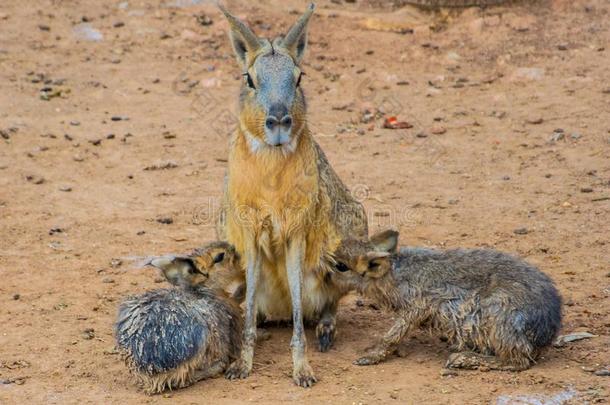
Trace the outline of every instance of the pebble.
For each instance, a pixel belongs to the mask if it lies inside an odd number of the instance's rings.
[[[525,227],[521,227],[514,230],[513,233],[519,235],[524,235],[529,233],[529,230]]]
[[[94,140],[89,140],[88,142],[95,146],[99,146],[101,144],[102,140],[103,139],[92,139]]]
[[[54,227],[49,230],[49,235],[53,235],[57,233],[63,233],[64,231],[65,230],[59,227]]]
[[[70,192],[72,191],[72,187],[68,186],[60,186],[59,189],[60,191],[65,192]]]
[[[573,139],[576,140],[581,138],[582,136],[581,134],[577,133],[573,133],[569,136]]]
[[[68,123],[72,126],[79,126],[80,124],[80,122],[75,120],[73,120]]]
[[[162,217],[157,219],[157,222],[163,224],[171,224],[173,223],[173,219],[170,217]]]
[[[562,132],[555,132],[550,136],[549,141],[552,142],[557,142],[564,139],[565,138],[565,134]]]
[[[111,121],[126,121],[130,119],[126,116],[122,116],[116,115],[111,117]]]
[[[368,123],[374,120],[375,119],[375,115],[374,112],[371,111],[367,109],[367,110],[364,111],[360,119],[360,122],[363,123]]]
[[[38,27],[41,31],[48,31],[46,32],[50,31],[50,27],[47,25],[43,24],[39,24]]]
[[[84,330],[81,335],[83,339],[88,340],[90,340],[94,338],[95,337],[95,333],[93,328],[88,328]]]
[[[564,51],[568,50],[568,45],[566,44],[559,44],[557,47],[558,50]]]
[[[126,24],[124,22],[118,21],[113,24],[113,27],[118,28],[122,27]]]
[[[19,300],[20,298],[20,294],[16,293],[18,294],[14,294],[12,298],[14,299],[12,300]]]
[[[526,119],[526,123],[528,124],[537,125],[542,124],[544,121],[542,117],[530,117]]]
[[[109,277],[106,277],[102,279],[102,283],[113,283],[115,282],[114,279],[113,279]]]
[[[82,40],[94,42],[99,42],[103,40],[103,34],[98,30],[94,28],[88,23],[82,23],[73,27],[73,33],[77,39]]]
[[[204,14],[201,14],[196,16],[196,19],[199,24],[203,26],[208,26],[213,24],[213,20],[208,15]]]
[[[608,369],[601,369],[594,372],[594,375],[599,376],[610,376],[610,370]]]
[[[580,192],[585,193],[589,193],[593,192],[593,189],[590,187],[582,187],[580,190]]]
[[[440,135],[446,133],[446,128],[442,126],[438,125],[434,125],[430,130],[431,133],[433,134]]]
[[[26,180],[34,184],[39,185],[44,183],[45,181],[46,180],[42,177],[37,175],[28,175],[27,177],[26,175]]]
[[[124,262],[120,259],[116,258],[112,258],[110,261],[110,265],[112,268],[116,268],[120,267],[123,263]]]

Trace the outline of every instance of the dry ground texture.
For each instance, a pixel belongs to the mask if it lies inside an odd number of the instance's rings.
[[[521,373],[469,371],[440,375],[449,347],[438,339],[419,333],[406,341],[405,356],[366,369],[350,363],[389,325],[392,317],[351,295],[339,309],[339,338],[330,353],[318,353],[309,329],[310,361],[321,381],[309,391],[294,386],[290,378],[289,327],[271,327],[272,339],[258,344],[253,376],[238,382],[217,378],[165,396],[146,397],[134,387],[113,349],[113,323],[118,303],[126,295],[162,286],[153,270],[135,268],[129,257],[185,251],[214,238],[213,223],[226,165],[229,132],[234,125],[239,74],[226,34],[227,25],[211,3],[193,0],[1,0],[0,5],[0,325],[0,403],[233,403],[237,402],[372,403],[608,403],[609,377],[600,375],[610,364],[610,225],[610,5],[607,0],[559,0],[462,11],[427,12],[377,1],[320,1],[311,28],[303,84],[309,103],[311,126],[339,175],[367,205],[372,231],[392,226],[400,230],[403,244],[438,247],[492,247],[521,255],[551,275],[566,300],[564,332],[587,331],[597,336],[550,350],[535,368]],[[304,1],[226,2],[261,35],[283,32],[305,7]],[[383,117],[392,115],[413,125],[410,129],[383,129]]]

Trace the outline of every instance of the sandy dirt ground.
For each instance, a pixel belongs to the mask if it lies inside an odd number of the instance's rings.
[[[419,332],[406,341],[406,356],[372,367],[358,367],[351,363],[391,323],[391,316],[350,295],[340,307],[337,344],[329,353],[317,353],[312,330],[308,330],[310,360],[320,382],[306,391],[291,382],[290,327],[271,327],[272,338],[257,345],[252,377],[234,383],[219,377],[167,395],[148,397],[136,389],[114,350],[113,327],[117,305],[124,296],[162,286],[154,270],[134,268],[132,257],[185,251],[211,240],[226,165],[228,137],[234,127],[240,74],[226,35],[227,25],[212,4],[191,0],[36,0],[1,0],[0,5],[0,360],[0,403],[286,403],[439,403],[443,404],[516,403],[608,403],[610,394],[609,377],[600,375],[610,366],[610,4],[605,0],[560,0],[463,11],[425,12],[380,1],[320,1],[310,28],[310,44],[304,67],[310,124],[336,171],[367,207],[372,232],[392,226],[401,231],[401,244],[437,247],[491,247],[521,255],[552,276],[565,300],[563,333],[586,331],[597,336],[550,350],[533,369],[518,373],[471,371],[440,375],[450,348],[438,339]],[[228,6],[266,37],[282,33],[304,8],[305,2],[272,0],[253,2],[227,0]],[[397,130],[382,128],[383,118],[392,114],[413,127]]]

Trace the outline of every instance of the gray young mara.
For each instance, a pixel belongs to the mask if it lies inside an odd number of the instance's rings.
[[[214,242],[188,256],[163,257],[152,260],[149,264],[161,269],[167,280],[176,287],[150,291],[138,296],[128,298],[120,305],[115,330],[117,347],[128,367],[146,393],[153,394],[190,385],[197,381],[222,373],[230,363],[238,357],[241,343],[242,325],[242,314],[237,301],[239,297],[230,296],[225,292],[234,282],[243,279],[243,271],[238,267],[239,259],[232,246],[224,242]]]
[[[529,368],[543,349],[551,344],[561,326],[561,298],[551,279],[535,267],[520,259],[498,251],[483,249],[436,250],[420,248],[397,248],[398,232],[387,231],[371,237],[370,241],[346,240],[336,252],[336,273],[342,275],[334,278],[396,313],[396,321],[384,337],[354,363],[360,365],[378,364],[396,350],[399,343],[414,328],[425,327],[449,339],[456,351],[447,359],[446,368],[477,368],[481,366],[499,370],[521,370]]]

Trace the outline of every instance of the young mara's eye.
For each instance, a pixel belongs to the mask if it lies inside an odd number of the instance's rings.
[[[225,253],[223,252],[219,253],[214,257],[214,264],[216,264],[222,262],[224,259]]]
[[[187,269],[188,274],[192,275],[196,273],[197,272],[194,267],[190,266],[188,266],[188,271]]]
[[[335,267],[339,272],[345,272],[349,270],[348,266],[345,263],[341,262],[337,262],[337,265],[336,263]]]
[[[243,74],[246,79],[247,84],[250,88],[254,89],[256,88],[253,81],[251,75],[247,72]]]

